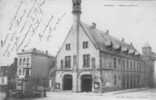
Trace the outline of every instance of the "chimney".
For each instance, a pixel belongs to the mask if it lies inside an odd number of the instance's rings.
[[[106,32],[105,32],[108,36],[109,34],[109,30],[106,30]]]
[[[130,45],[133,46],[133,43],[131,41]]]
[[[36,48],[33,48],[33,51],[36,52]]]
[[[145,55],[151,55],[152,53],[152,48],[148,42],[146,43],[145,44],[142,48],[142,53]]]
[[[96,27],[96,23],[94,22],[93,21],[91,28],[95,29]]]
[[[45,51],[46,55],[48,55],[48,50]]]

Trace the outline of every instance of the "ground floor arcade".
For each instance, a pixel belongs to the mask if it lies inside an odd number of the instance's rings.
[[[94,91],[99,90],[100,86],[100,77],[96,77],[96,80],[95,78],[93,74],[94,73],[92,73],[88,71],[89,72],[82,72],[78,74],[79,73],[71,72],[57,72],[56,75],[56,86],[57,90],[71,91],[80,92],[90,92]],[[100,76],[98,74],[100,73],[96,73],[96,76]]]
[[[55,85],[55,89],[59,91],[65,91],[82,92],[100,92],[116,90],[125,89],[135,88],[139,88],[144,87],[143,82],[144,78],[143,80],[142,74],[140,77],[140,73],[138,76],[137,74],[138,78],[133,72],[134,79],[132,76],[132,75],[127,72],[128,73],[122,73],[115,71],[109,70],[111,71],[106,70],[108,71],[102,71],[102,74],[101,71],[82,71],[78,73],[77,73],[73,71],[58,71],[56,72]]]

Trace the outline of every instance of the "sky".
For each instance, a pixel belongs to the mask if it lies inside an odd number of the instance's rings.
[[[21,51],[21,49],[37,48],[43,51],[48,50],[51,55],[56,55],[64,40],[72,24],[73,19],[72,18],[72,0],[0,0],[0,40],[2,41],[6,40],[4,45],[0,47],[0,65],[9,64],[12,62],[14,57],[16,57],[16,53]],[[146,42],[150,44],[154,52],[156,52],[156,41],[155,37],[156,29],[156,1],[152,0],[119,0],[121,1],[116,0],[110,1],[112,0],[82,0],[82,8],[81,21],[91,25],[92,22],[96,22],[97,28],[104,31],[108,29],[110,33],[109,34],[119,39],[124,38],[127,43],[133,43],[139,52]],[[31,26],[36,29],[34,33],[31,29]],[[35,23],[38,20],[39,24]],[[30,32],[29,30],[30,27]]]

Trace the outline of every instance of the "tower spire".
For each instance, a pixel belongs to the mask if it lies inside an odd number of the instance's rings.
[[[72,13],[74,14],[75,13],[80,14],[81,12],[81,0],[72,0],[73,4],[73,9]]]

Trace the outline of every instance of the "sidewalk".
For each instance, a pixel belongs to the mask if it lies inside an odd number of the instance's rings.
[[[118,94],[131,92],[136,92],[146,90],[149,88],[135,88],[133,89],[128,89],[115,91],[112,91],[113,94]]]
[[[147,88],[135,88],[133,89],[129,89],[119,90],[106,92],[100,93],[86,92],[80,92],[76,93],[71,91],[67,91],[55,92],[49,92],[46,94],[55,94],[56,95],[58,94],[61,95],[59,94],[64,95],[82,95],[95,96],[102,96],[106,95],[104,96],[108,95],[119,94],[131,92],[135,92],[149,89]]]

